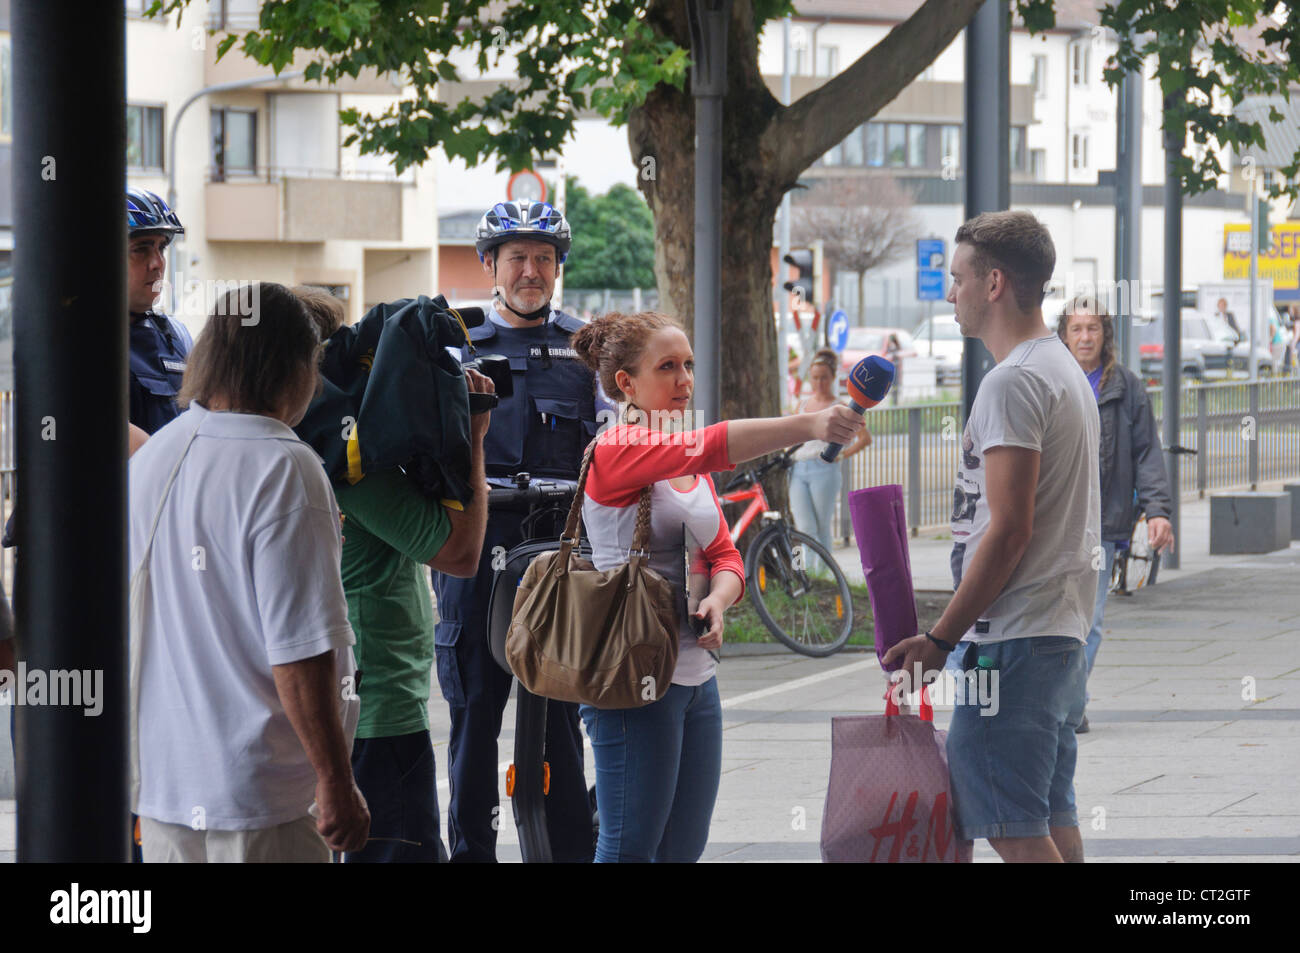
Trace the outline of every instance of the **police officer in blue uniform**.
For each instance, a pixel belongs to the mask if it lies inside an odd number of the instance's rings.
[[[129,421],[151,435],[180,414],[176,401],[192,340],[189,332],[182,323],[152,309],[166,265],[165,251],[176,234],[183,234],[184,228],[176,215],[157,194],[144,190],[127,188],[128,252],[128,306],[130,314]]]
[[[551,308],[550,301],[558,271],[570,248],[570,228],[561,214],[548,204],[526,200],[496,204],[479,222],[476,247],[485,271],[493,277],[496,298],[485,322],[468,333],[478,353],[507,356],[513,373],[513,396],[500,399],[483,445],[488,481],[526,471],[533,476],[577,480],[583,451],[598,430],[594,376],[576,357],[569,340],[584,322]],[[522,542],[521,513],[490,512],[478,575],[469,580],[433,573],[440,619],[434,636],[438,678],[452,718],[448,759],[451,788],[448,831],[452,862],[494,862],[499,810],[498,738],[512,680],[492,659],[487,640],[488,607],[493,577],[492,557]],[[591,814],[583,771],[583,743],[576,704],[549,702],[545,747],[552,775],[546,803],[552,854],[555,862],[590,862],[593,857]],[[466,347],[461,359],[471,359]]]

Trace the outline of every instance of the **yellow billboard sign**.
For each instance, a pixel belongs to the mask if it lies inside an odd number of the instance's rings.
[[[1300,289],[1300,222],[1284,222],[1271,227],[1272,248],[1258,257],[1258,277],[1263,280],[1272,279],[1275,292]],[[1248,279],[1250,266],[1250,238],[1251,228],[1248,223],[1224,225],[1223,279]]]

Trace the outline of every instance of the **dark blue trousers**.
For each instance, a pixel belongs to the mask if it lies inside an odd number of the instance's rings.
[[[451,788],[448,810],[448,839],[452,862],[493,862],[501,812],[511,810],[499,800],[503,782],[498,763],[513,759],[513,750],[499,751],[498,740],[513,678],[493,660],[487,638],[487,613],[493,577],[492,560],[496,546],[512,547],[520,541],[519,521],[494,516],[490,517],[478,574],[469,580],[433,573],[439,617],[435,638],[438,681],[452,718],[447,762]],[[557,862],[590,862],[594,855],[590,808],[583,768],[583,739],[576,703],[549,702],[546,732],[546,759],[550,765],[550,792],[545,801],[553,859]]]
[[[441,839],[436,787],[435,760],[428,730],[397,736],[355,740],[351,760],[355,780],[367,803],[371,816],[370,838],[364,850],[345,854],[346,863],[422,862],[427,863],[446,862],[448,858]]]

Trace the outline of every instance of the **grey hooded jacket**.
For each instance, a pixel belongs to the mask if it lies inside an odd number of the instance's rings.
[[[1131,371],[1117,363],[1100,391],[1098,402],[1100,421],[1100,482],[1102,501],[1102,540],[1127,539],[1131,533],[1136,515],[1133,501],[1135,487],[1137,491],[1137,508],[1151,517],[1169,518],[1171,511],[1171,491],[1162,449],[1150,401],[1141,380]]]

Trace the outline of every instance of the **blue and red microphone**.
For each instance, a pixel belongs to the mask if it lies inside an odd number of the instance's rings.
[[[876,405],[888,394],[895,377],[895,367],[891,362],[877,355],[871,355],[856,363],[848,375],[847,387],[851,408],[855,413],[864,414],[867,409]],[[831,443],[821,452],[821,460],[832,463],[842,449],[842,444]]]

